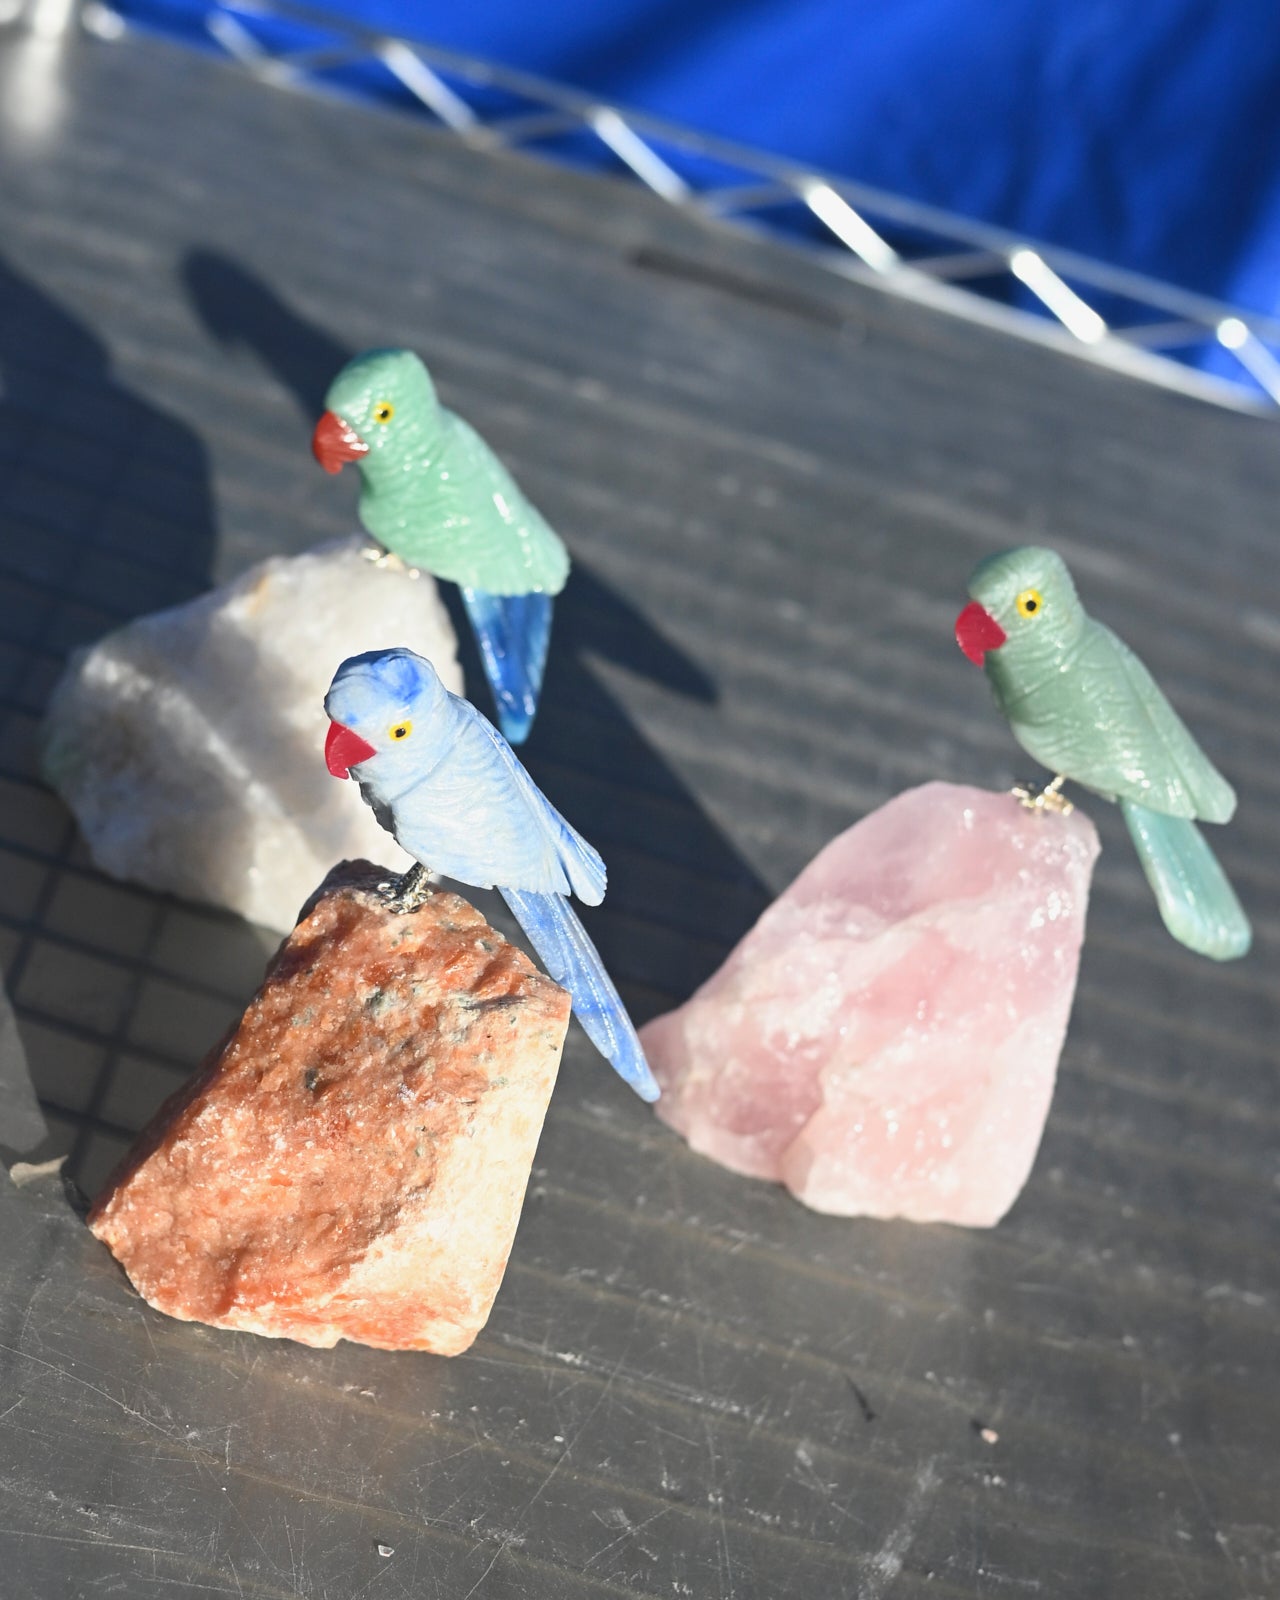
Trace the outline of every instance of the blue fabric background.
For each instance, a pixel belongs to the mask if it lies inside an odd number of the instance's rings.
[[[329,0],[329,8],[379,27],[515,66],[682,123],[784,155],[1259,310],[1280,310],[1280,0],[691,0]]]

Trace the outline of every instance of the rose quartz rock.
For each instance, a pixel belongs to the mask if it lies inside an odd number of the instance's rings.
[[[149,1304],[175,1317],[331,1347],[341,1337],[385,1348],[461,1353],[485,1323],[505,1269],[544,1115],[554,1085],[570,1010],[569,997],[457,895],[437,891],[416,914],[392,914],[372,889],[386,872],[359,861],[332,873],[274,959],[245,1016],[181,1091],[165,1103],[96,1202],[88,1220]]]
[[[684,1006],[649,1023],[641,1037],[663,1091],[656,1110],[697,1149],[735,1171],[779,1181],[820,1212],[994,1225],[1013,1203],[1030,1169],[1046,1118],[1076,981],[1097,834],[1087,817],[1030,812],[1009,795],[933,782],[899,796],[832,841],[769,909],[719,970]]]

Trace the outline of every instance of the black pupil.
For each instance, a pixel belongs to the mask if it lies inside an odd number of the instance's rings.
[[[1037,608],[1037,603],[1035,599],[1029,598],[1026,602],[1026,610],[1029,612],[1034,612]]]

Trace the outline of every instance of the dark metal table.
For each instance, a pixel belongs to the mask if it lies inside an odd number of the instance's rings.
[[[387,115],[280,93],[164,45],[10,44],[0,61],[5,180],[0,188],[0,690],[0,945],[57,1150],[87,1189],[255,987],[271,938],[228,917],[108,882],[90,868],[64,811],[34,778],[34,728],[66,650],[130,616],[194,594],[266,552],[299,549],[352,527],[354,482],[325,480],[306,447],[325,381],[348,352],[379,342],[418,346],[450,402],[486,432],[569,541],[580,564],[558,619],[545,711],[527,753],[538,780],[610,860],[611,898],[591,926],[640,1017],[683,998],[826,838],[903,787],[934,776],[1004,785],[1019,764],[1011,741],[949,635],[970,566],[987,549],[1044,538],[1072,561],[1094,608],[1144,655],[1244,797],[1220,850],[1257,922],[1251,960],[1216,969],[1165,938],[1113,814],[1094,808],[1104,839],[1076,1010],[1045,1142],[1026,1194],[994,1233],[828,1220],[689,1154],[572,1035],[504,1291],[474,1352],[453,1362],[346,1347],[321,1353],[167,1321],[141,1304],[50,1179],[0,1191],[0,1541],[6,1592],[31,1596],[587,1597],[1254,1597],[1280,1591],[1276,1068],[1280,871],[1277,864],[1280,432],[840,279],[774,246],[725,237],[634,190],[468,149]]]

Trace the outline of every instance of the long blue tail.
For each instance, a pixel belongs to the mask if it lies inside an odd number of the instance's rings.
[[[461,592],[483,659],[485,670],[496,702],[500,729],[509,743],[516,746],[526,740],[537,710],[549,644],[554,601],[549,594],[538,592],[509,597],[463,586]]]
[[[634,1028],[590,938],[569,903],[560,895],[503,888],[501,893],[540,956],[552,978],[570,992],[574,1010],[590,1039],[623,1079],[644,1101],[657,1101],[661,1091],[649,1067]]]
[[[1193,821],[1157,813],[1128,800],[1121,800],[1121,809],[1145,873],[1154,892],[1164,924],[1175,939],[1195,951],[1218,961],[1243,957],[1251,946],[1251,926],[1224,872]]]

